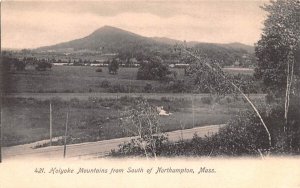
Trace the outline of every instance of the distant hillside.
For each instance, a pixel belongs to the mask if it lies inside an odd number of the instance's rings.
[[[245,50],[249,53],[254,53],[255,51],[254,46],[247,45],[240,43],[229,43],[225,44],[217,44],[220,46],[231,49],[240,49]]]
[[[202,45],[200,44],[208,45],[224,47],[224,48],[238,50],[244,50],[248,52],[246,53],[254,53],[254,46],[252,46],[240,43],[223,43],[225,44],[217,43],[206,43],[194,41],[188,41],[186,43],[188,47],[194,47],[197,45]],[[152,39],[158,42],[159,42],[171,45],[179,44],[183,44],[183,41],[172,39],[165,37],[152,37]]]
[[[199,43],[194,46],[194,47],[199,53],[217,61],[222,62],[222,65],[227,66],[229,66],[235,64],[238,66],[245,66],[247,67],[255,64],[255,58],[253,53],[248,53],[250,52],[246,49],[242,47],[235,47],[230,44],[221,44],[203,43]]]
[[[170,45],[181,44],[182,42],[183,41],[168,38],[166,37],[152,37],[150,38],[158,42],[163,43]]]
[[[155,55],[161,56],[164,59],[176,59],[180,58],[171,54],[174,45],[184,43],[181,41],[163,37],[145,37],[134,33],[110,26],[105,26],[98,29],[86,37],[50,46],[41,47],[36,50],[41,51],[68,51],[72,50],[76,51],[81,50],[88,50],[106,53],[118,53],[121,59],[125,59],[129,57],[135,57],[139,59],[142,59],[148,56]],[[253,57],[254,47],[238,43],[221,44],[207,43],[203,43],[192,41],[187,43],[188,47],[196,48],[210,58],[218,60],[226,65],[231,65],[237,60],[245,59],[245,53],[247,57]]]
[[[186,45],[191,48],[197,49],[201,54],[206,56],[212,59],[219,61],[222,65],[227,66],[233,65],[234,63],[238,63],[237,67],[238,66],[245,66],[247,67],[251,65],[255,64],[254,50],[254,46],[247,45],[240,43],[229,43],[225,44],[213,43],[204,43],[193,41],[188,41],[190,42],[186,42]],[[171,45],[179,44],[183,44],[185,42],[181,41],[172,39],[164,37],[153,37],[152,39],[156,40],[156,41],[165,43]]]
[[[74,40],[68,42],[60,43],[55,45],[43,47],[38,48],[37,50],[44,50],[42,51],[51,50],[61,50],[65,49],[67,50],[71,49],[75,50],[91,50],[98,51],[113,52],[117,52],[125,48],[143,48],[150,47],[154,45],[162,46],[163,44],[155,41],[150,38],[145,37],[117,28],[109,26],[105,26],[98,29],[89,35],[83,38]]]

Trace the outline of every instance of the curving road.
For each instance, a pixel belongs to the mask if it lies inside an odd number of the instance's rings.
[[[133,137],[127,137],[123,138],[120,138],[95,142],[90,142],[77,144],[67,145],[67,152],[66,158],[77,158],[86,159],[99,157],[103,157],[109,154],[110,151],[114,149],[118,149],[118,146],[123,143],[129,141]],[[16,159],[23,159],[31,157],[45,158],[52,159],[59,158],[63,158],[63,146],[54,146],[36,149],[32,149],[33,144],[27,144],[23,145],[8,147],[3,147],[3,160]],[[184,140],[190,139],[196,134],[201,137],[208,135],[208,136],[218,132],[219,128],[225,126],[225,124],[220,125],[212,125],[194,128],[190,129],[180,130],[170,132],[166,132],[170,141],[177,141],[181,139],[186,139]]]

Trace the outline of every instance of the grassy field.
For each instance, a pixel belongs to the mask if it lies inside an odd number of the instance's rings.
[[[228,67],[227,68],[223,68],[223,71],[228,73],[231,74],[240,74],[253,75],[254,71],[254,69],[246,68],[229,67]]]
[[[105,80],[109,81],[110,85],[125,85],[132,88],[133,92],[135,88],[144,88],[147,83],[154,85],[158,85],[161,84],[157,81],[152,81],[136,80],[137,68],[120,68],[117,75],[113,75],[109,74],[106,67],[102,67],[103,72],[96,72],[97,67],[81,66],[53,66],[52,70],[46,71],[38,71],[28,68],[27,70],[10,74],[10,92],[27,92],[42,93],[49,92],[47,93],[64,92],[76,92],[80,93],[89,92],[107,92],[106,88],[102,86],[102,82]]]
[[[137,68],[120,68],[117,75],[110,75],[106,67],[102,67],[103,72],[96,72],[97,67],[83,66],[53,66],[51,71],[37,71],[31,67],[27,67],[26,70],[9,74],[11,76],[5,81],[9,83],[9,92],[16,93],[28,92],[37,93],[75,93],[98,92],[114,92],[118,89],[118,92],[134,92],[143,92],[146,84],[150,84],[154,87],[160,88],[164,88],[166,84],[158,81],[154,81],[136,80]],[[226,69],[227,72],[235,74],[237,73],[250,74],[252,70],[236,69]],[[184,69],[179,69],[175,68],[170,70],[177,72],[177,78],[183,78],[184,74]],[[109,82],[109,86],[104,86],[103,83],[105,80]],[[127,88],[115,88],[110,86],[126,87]]]
[[[18,93],[22,96],[13,97],[5,99],[2,111],[3,123],[3,146],[9,146],[33,142],[49,138],[49,105],[51,100],[53,111],[53,137],[63,136],[65,128],[66,114],[69,110],[70,117],[69,126],[69,135],[68,144],[90,141],[96,141],[127,136],[124,131],[120,126],[119,118],[120,113],[127,107],[131,106],[134,100],[133,95],[141,95],[137,93],[142,91],[146,84],[150,84],[154,87],[164,87],[165,84],[158,81],[152,81],[136,80],[137,68],[120,68],[117,75],[113,75],[109,74],[107,68],[102,68],[103,72],[96,72],[97,67],[59,66],[55,66],[49,71],[36,71],[32,67],[28,67],[25,71],[10,73],[10,77],[5,81],[9,82],[10,92]],[[159,117],[164,131],[169,131],[213,124],[221,124],[225,123],[234,115],[241,111],[245,110],[248,106],[242,99],[238,100],[228,96],[220,100],[215,97],[211,98],[208,94],[204,95],[200,94],[192,97],[192,94],[182,93],[173,94],[169,93],[160,94],[158,93],[146,93],[145,96],[152,105],[157,106],[163,106],[170,109],[171,116]],[[130,96],[125,96],[128,90],[119,93],[115,96],[110,89],[117,85],[129,87]],[[184,69],[170,69],[177,72],[177,77],[181,79],[184,75]],[[254,99],[260,103],[264,101],[262,96],[258,95]],[[30,93],[36,93],[42,96],[30,96]],[[27,92],[29,93],[29,98],[21,95]],[[105,81],[109,83],[109,87],[102,84]],[[77,92],[82,94],[77,98]],[[92,98],[91,94],[97,96]],[[239,71],[243,74],[243,69]]]
[[[53,136],[63,136],[67,110],[70,115],[69,126],[69,136],[68,144],[90,141],[95,141],[121,137],[127,136],[119,125],[119,115],[125,107],[132,105],[132,98],[124,97],[117,99],[95,99],[83,100],[73,99],[70,101],[64,101],[57,98],[52,99],[53,117]],[[183,128],[190,128],[194,126],[200,126],[212,124],[220,124],[225,123],[234,115],[241,111],[245,110],[248,106],[243,100],[234,100],[228,97],[224,98],[217,102],[215,98],[209,99],[209,101],[206,96],[206,100],[201,99],[197,99],[193,101],[194,111],[194,121],[193,118],[192,101],[190,99],[162,99],[164,100],[149,99],[151,105],[168,107],[173,115],[166,117],[159,117],[164,131],[177,130]],[[2,111],[3,122],[3,146],[9,146],[33,142],[49,138],[49,100],[38,100],[31,98],[28,99],[16,98],[5,99]],[[257,102],[261,102],[257,98]]]

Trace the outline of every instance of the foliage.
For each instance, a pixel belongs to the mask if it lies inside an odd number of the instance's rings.
[[[98,68],[94,71],[99,72],[103,72],[102,68]]]
[[[228,89],[231,87],[230,86],[226,80],[219,74],[217,74],[212,70],[206,66],[202,63],[195,63],[187,68],[185,71],[186,75],[189,75],[188,79],[190,83],[190,84],[195,85],[195,88],[197,92],[210,93],[220,93],[224,91],[229,93]],[[209,59],[203,58],[202,61],[211,63],[212,61]]]
[[[202,62],[195,63],[191,65],[185,69],[185,74],[187,77],[186,81],[189,83],[185,85],[190,85],[194,86],[195,92],[202,93],[209,93],[221,95],[232,94],[237,92],[232,85],[231,82],[238,86],[244,93],[258,93],[259,91],[255,85],[256,83],[251,75],[246,75],[238,74],[234,75],[228,74],[223,72],[217,62],[213,60],[205,58],[200,59]],[[208,63],[212,68],[212,69],[203,64]]]
[[[130,108],[125,110],[121,115],[121,127],[123,127],[126,133],[132,136],[138,136],[129,143],[120,146],[119,153],[141,154],[142,153],[147,157],[151,156],[156,157],[157,153],[157,150],[164,141],[166,139],[164,135],[160,129],[161,126],[158,118],[158,114],[156,108],[152,106],[144,99],[140,98],[134,102],[134,106]]]
[[[277,0],[270,3],[262,8],[269,13],[264,25],[265,25],[262,36],[255,49],[258,60],[258,66],[254,73],[256,77],[263,80],[263,83],[270,96],[275,96],[276,100],[272,100],[284,106],[284,123],[282,123],[283,131],[287,140],[290,135],[288,132],[289,124],[295,120],[289,118],[289,113],[293,113],[290,109],[291,100],[299,101],[300,97],[299,79],[300,73],[300,60],[299,56],[300,50],[300,4],[298,0]],[[281,122],[281,119],[277,120]]]
[[[245,111],[232,118],[226,126],[221,128],[218,133],[211,136],[202,137],[194,136],[192,140],[188,141],[182,141],[174,143],[169,142],[162,144],[160,155],[163,156],[219,156],[262,156],[269,148],[267,134],[261,125],[259,120],[253,111]],[[284,109],[281,105],[274,106],[264,107],[265,113],[263,113],[263,117],[271,132],[273,140],[272,151],[273,155],[280,155],[291,154],[293,155],[300,154],[300,127],[298,126],[300,123],[300,109],[299,105],[292,105],[291,108],[290,118],[295,121],[289,123],[289,133],[283,132],[283,127],[281,126],[284,122]]]
[[[119,64],[117,60],[115,59],[114,59],[109,63],[108,68],[109,74],[117,74],[117,72],[119,68]]]
[[[235,48],[218,45],[205,43],[201,43],[203,44],[198,44],[193,48],[196,50],[200,53],[207,58],[215,60],[219,62],[220,62],[220,66],[228,66],[233,65],[235,61],[239,61],[241,66],[247,66],[255,64],[255,59],[253,54],[244,49],[240,48]]]
[[[2,51],[1,57],[0,70],[0,94],[4,93],[10,90],[10,88],[12,85],[11,77],[10,77],[9,73],[11,68],[11,64],[9,59],[6,56],[5,58],[5,53],[4,55]]]
[[[51,63],[43,61],[39,61],[41,62],[37,63],[36,70],[41,71],[46,71],[47,67],[49,69],[51,69],[52,65]]]
[[[213,100],[213,98],[211,97],[201,97],[201,102],[204,104],[211,104]]]
[[[192,91],[192,87],[191,86],[186,84],[185,80],[181,79],[175,79],[175,80],[170,82],[166,85],[167,89],[167,91],[177,93],[191,92]]]
[[[255,75],[257,79],[262,79],[265,87],[268,92],[272,92],[278,96],[282,96],[286,93],[287,74],[290,74],[290,70],[288,70],[288,65],[292,63],[289,61],[295,61],[294,68],[294,74],[299,76],[300,71],[299,64],[300,59],[298,54],[300,53],[300,5],[298,0],[278,0],[276,1],[272,1],[270,4],[263,7],[269,14],[267,19],[265,22],[265,27],[261,38],[258,42],[255,48],[255,52],[258,59],[258,66],[255,70]]]
[[[150,83],[146,83],[145,88],[144,86],[144,91],[147,93],[149,93],[153,91],[153,87]]]
[[[107,80],[103,80],[101,83],[101,87],[106,88],[110,87],[111,83]]]
[[[158,80],[163,81],[167,80],[167,76],[172,73],[171,72],[166,64],[163,64],[161,59],[158,57],[154,57],[147,61],[142,63],[138,70],[137,75],[137,79],[140,80]]]
[[[3,63],[3,66],[4,70],[9,71],[13,68],[17,71],[21,71],[25,70],[26,63],[24,61],[20,61],[20,60],[9,55],[3,55],[1,58],[1,63]]]

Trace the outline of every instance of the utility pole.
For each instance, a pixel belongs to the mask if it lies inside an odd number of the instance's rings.
[[[1,100],[0,107],[0,164],[2,161],[2,126],[3,122],[2,117],[2,95],[0,99]]]
[[[66,155],[66,148],[67,138],[68,122],[69,112],[67,112],[66,120],[65,127],[64,143],[64,159]]]
[[[50,107],[49,105],[50,111],[49,109],[50,112],[50,116],[49,114],[50,118],[49,116],[50,122],[50,146],[52,146],[52,105],[50,100]]]
[[[3,122],[2,117],[2,93],[4,88],[3,85],[4,79],[2,74],[3,72],[1,73],[0,82],[0,164],[2,161],[2,126]],[[3,70],[2,55],[2,49],[0,44],[0,54],[1,52],[0,57],[1,59],[0,64],[1,70]],[[1,28],[0,30],[0,38],[1,36]],[[0,4],[0,10],[1,8],[1,2]],[[0,21],[1,19],[1,13],[0,15]]]
[[[195,126],[195,120],[194,107],[194,94],[192,94],[192,113],[193,125],[193,129]]]

